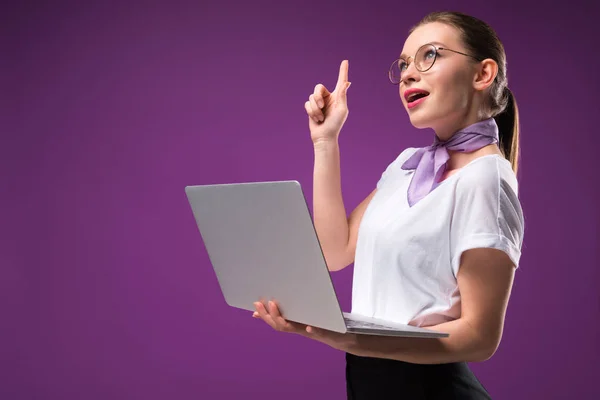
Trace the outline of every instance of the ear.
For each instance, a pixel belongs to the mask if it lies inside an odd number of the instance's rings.
[[[475,89],[481,91],[487,89],[494,81],[497,75],[498,71],[498,64],[494,60],[490,59],[486,59],[482,61],[477,65],[476,72],[473,83]]]

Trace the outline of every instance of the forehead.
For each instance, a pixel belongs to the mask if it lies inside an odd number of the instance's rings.
[[[420,46],[429,43],[435,43],[443,45],[453,49],[459,50],[463,47],[460,40],[459,31],[450,25],[438,22],[433,22],[420,26],[411,33],[406,40],[401,54],[405,56],[410,56],[414,55]]]

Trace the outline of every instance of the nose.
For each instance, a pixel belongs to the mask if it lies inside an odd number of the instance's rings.
[[[408,82],[414,82],[419,80],[420,79],[420,75],[418,70],[417,69],[414,64],[414,60],[410,60],[408,64],[405,71],[403,72],[402,73],[401,77],[401,82],[407,83]]]

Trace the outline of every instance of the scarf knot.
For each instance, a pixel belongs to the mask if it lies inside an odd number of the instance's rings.
[[[447,141],[441,141],[436,135],[432,145],[420,148],[404,162],[401,168],[405,170],[415,170],[408,189],[408,202],[411,207],[419,201],[438,186],[441,178],[446,169],[449,158],[448,150],[466,152],[472,152],[493,143],[497,143],[499,139],[498,127],[493,117],[479,122],[458,131]]]

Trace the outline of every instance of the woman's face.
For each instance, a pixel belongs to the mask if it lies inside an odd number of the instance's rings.
[[[412,125],[418,128],[432,128],[440,139],[446,140],[456,131],[478,121],[478,115],[479,105],[475,98],[474,80],[477,72],[476,63],[473,58],[446,50],[437,50],[437,57],[431,68],[423,73],[415,68],[414,57],[420,47],[426,44],[433,44],[437,47],[442,47],[468,54],[461,40],[459,31],[453,27],[439,22],[435,22],[420,26],[408,37],[403,48],[401,57],[409,63],[407,68],[402,73],[402,80],[399,86],[401,100],[409,116]],[[415,101],[409,101],[414,89],[424,91],[427,95]],[[435,53],[429,52],[423,55],[430,60]]]

